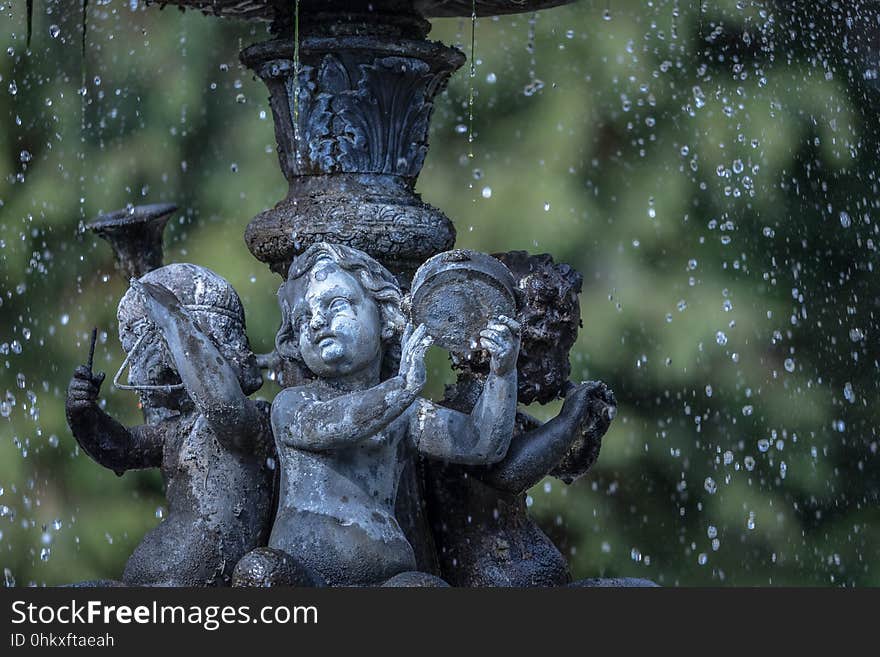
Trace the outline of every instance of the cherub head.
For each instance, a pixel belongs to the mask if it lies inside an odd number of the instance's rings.
[[[243,391],[248,395],[261,387],[262,379],[245,332],[245,320],[243,307],[237,293],[225,279],[206,268],[188,263],[175,263],[154,270],[141,277],[140,282],[161,285],[173,293],[187,311],[236,371]],[[158,328],[149,321],[140,294],[132,286],[120,300],[117,313],[120,340],[127,355],[126,363],[129,367],[128,386],[154,402],[163,403],[169,395],[186,395],[172,358],[167,349]]]
[[[282,324],[276,336],[276,349],[283,358],[302,363],[316,376],[326,378],[352,375],[370,368],[380,368],[386,348],[403,329],[405,322],[401,309],[401,291],[393,275],[364,252],[346,246],[317,242],[292,262],[287,280],[278,291],[282,315]]]
[[[526,404],[536,401],[542,404],[564,396],[571,370],[570,351],[576,340],[581,321],[579,299],[583,279],[581,274],[565,263],[556,263],[549,254],[532,255],[521,250],[495,254],[514,274],[519,292],[522,296],[522,307],[518,317],[522,327],[522,341],[517,368],[519,373],[519,400]]]

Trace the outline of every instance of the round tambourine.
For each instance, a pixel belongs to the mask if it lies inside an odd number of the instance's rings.
[[[505,265],[492,256],[472,250],[456,249],[441,253],[427,260],[416,272],[412,284],[409,303],[409,317],[414,326],[424,323],[437,345],[455,354],[465,354],[479,349],[479,333],[492,318],[502,315],[515,318],[517,308],[514,277]]]

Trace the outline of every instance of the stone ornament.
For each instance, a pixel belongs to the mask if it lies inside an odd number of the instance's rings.
[[[293,262],[288,279],[278,293],[284,319],[275,344],[282,357],[301,361],[315,377],[311,383],[283,390],[272,403],[272,421],[281,471],[279,505],[269,544],[320,574],[331,585],[378,585],[398,575],[416,570],[415,555],[395,516],[395,500],[405,452],[412,451],[431,459],[472,465],[495,463],[504,457],[511,440],[516,409],[516,363],[519,324],[507,317],[496,317],[480,331],[481,346],[491,355],[486,385],[468,415],[439,405],[418,396],[427,379],[423,355],[432,342],[424,325],[404,327],[400,289],[391,273],[366,254],[349,247],[318,243]],[[390,341],[401,340],[401,354],[397,375],[383,380],[381,374]]]
[[[415,272],[408,306],[412,324],[425,324],[428,332],[439,346],[459,356],[464,356],[480,349],[479,332],[491,318],[501,316],[515,317],[517,311],[514,279],[507,267],[499,260],[486,254],[470,250],[458,249],[433,256]]]
[[[566,559],[527,514],[525,491],[548,475],[570,483],[591,468],[617,409],[614,395],[604,382],[572,382],[569,354],[580,326],[580,274],[549,256],[516,251],[493,255],[454,249],[455,227],[442,212],[424,203],[414,189],[428,149],[429,124],[436,98],[465,59],[459,50],[427,39],[430,17],[525,12],[566,3],[559,0],[186,0],[156,0],[217,15],[270,21],[271,40],[245,48],[240,57],[268,87],[281,169],[289,184],[288,196],[250,221],[244,236],[251,253],[285,279],[277,293],[281,315],[273,353],[255,355],[248,344],[240,298],[222,277],[196,264],[162,265],[162,231],[175,206],[134,206],[100,218],[89,227],[113,245],[119,267],[133,282],[118,306],[119,337],[126,355],[113,383],[139,395],[145,424],[126,428],[101,409],[98,399],[105,374],[92,372],[91,359],[73,373],[66,404],[68,425],[83,450],[96,462],[121,474],[130,469],[160,467],[166,483],[168,516],[146,536],[130,558],[120,581],[129,585],[214,586],[559,586],[572,583]],[[459,377],[438,403],[424,398],[426,350],[434,343],[448,350]],[[518,410],[518,405],[564,400],[557,416],[543,424]],[[270,404],[249,399],[262,383],[260,368],[269,370],[283,388]],[[625,579],[575,581],[578,586],[651,584]],[[83,583],[115,586],[116,579]]]
[[[237,294],[225,280],[203,267],[180,263],[162,267],[134,280],[118,307],[119,334],[129,371],[127,389],[137,390],[146,423],[126,428],[101,409],[98,400],[105,373],[94,374],[89,366],[78,367],[69,386],[66,409],[68,423],[79,445],[92,459],[120,475],[129,469],[160,468],[166,485],[167,517],[145,536],[128,561],[121,580],[128,585],[185,586],[229,585],[235,564],[250,550],[265,543],[269,531],[274,474],[270,466],[274,451],[267,405],[247,398],[263,384],[245,333],[244,312]]]

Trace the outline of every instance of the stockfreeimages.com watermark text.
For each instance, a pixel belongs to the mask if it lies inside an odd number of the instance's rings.
[[[280,605],[270,605],[254,608],[249,605],[185,605],[161,604],[157,601],[140,605],[107,604],[99,600],[80,602],[72,599],[69,603],[53,604],[37,604],[19,600],[11,603],[12,625],[27,625],[29,630],[44,625],[90,625],[100,623],[109,625],[150,624],[157,625],[170,624],[199,626],[208,631],[215,631],[224,625],[258,623],[265,624],[318,624],[318,607],[311,605],[294,606]]]

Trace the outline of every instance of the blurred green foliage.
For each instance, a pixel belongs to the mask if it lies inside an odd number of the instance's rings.
[[[613,2],[582,3],[531,15],[477,21],[473,159],[468,158],[467,66],[437,101],[430,154],[420,180],[420,194],[455,220],[459,246],[491,251],[518,249],[549,253],[584,272],[583,329],[572,357],[574,378],[602,378],[614,388],[621,407],[594,471],[569,487],[549,479],[531,492],[532,511],[570,558],[576,577],[633,575],[667,584],[880,584],[877,437],[877,224],[880,214],[877,88],[868,86],[847,43],[847,9],[765,2],[690,2]],[[106,244],[80,230],[81,222],[129,203],[174,201],[183,209],[166,233],[166,260],[204,264],[229,279],[243,297],[253,348],[268,351],[279,321],[274,293],[280,280],[249,255],[241,237],[249,218],[284,196],[265,90],[236,60],[239,48],[268,37],[264,27],[113,0],[90,3],[87,58],[81,61],[78,13],[58,1],[36,2],[32,51],[25,51],[25,1],[1,0],[0,59],[0,568],[21,586],[118,576],[131,549],[162,514],[162,484],[157,472],[128,473],[120,479],[79,453],[64,421],[63,400],[69,373],[86,357],[91,326],[101,331],[95,366],[113,373],[123,357],[115,333],[115,306],[125,287]],[[471,21],[436,20],[432,37],[469,50]],[[140,420],[134,397],[104,386],[108,409],[125,422]],[[434,357],[432,390],[439,391],[448,366]],[[529,409],[548,418],[559,407]],[[270,399],[276,390],[268,383],[258,395]]]

